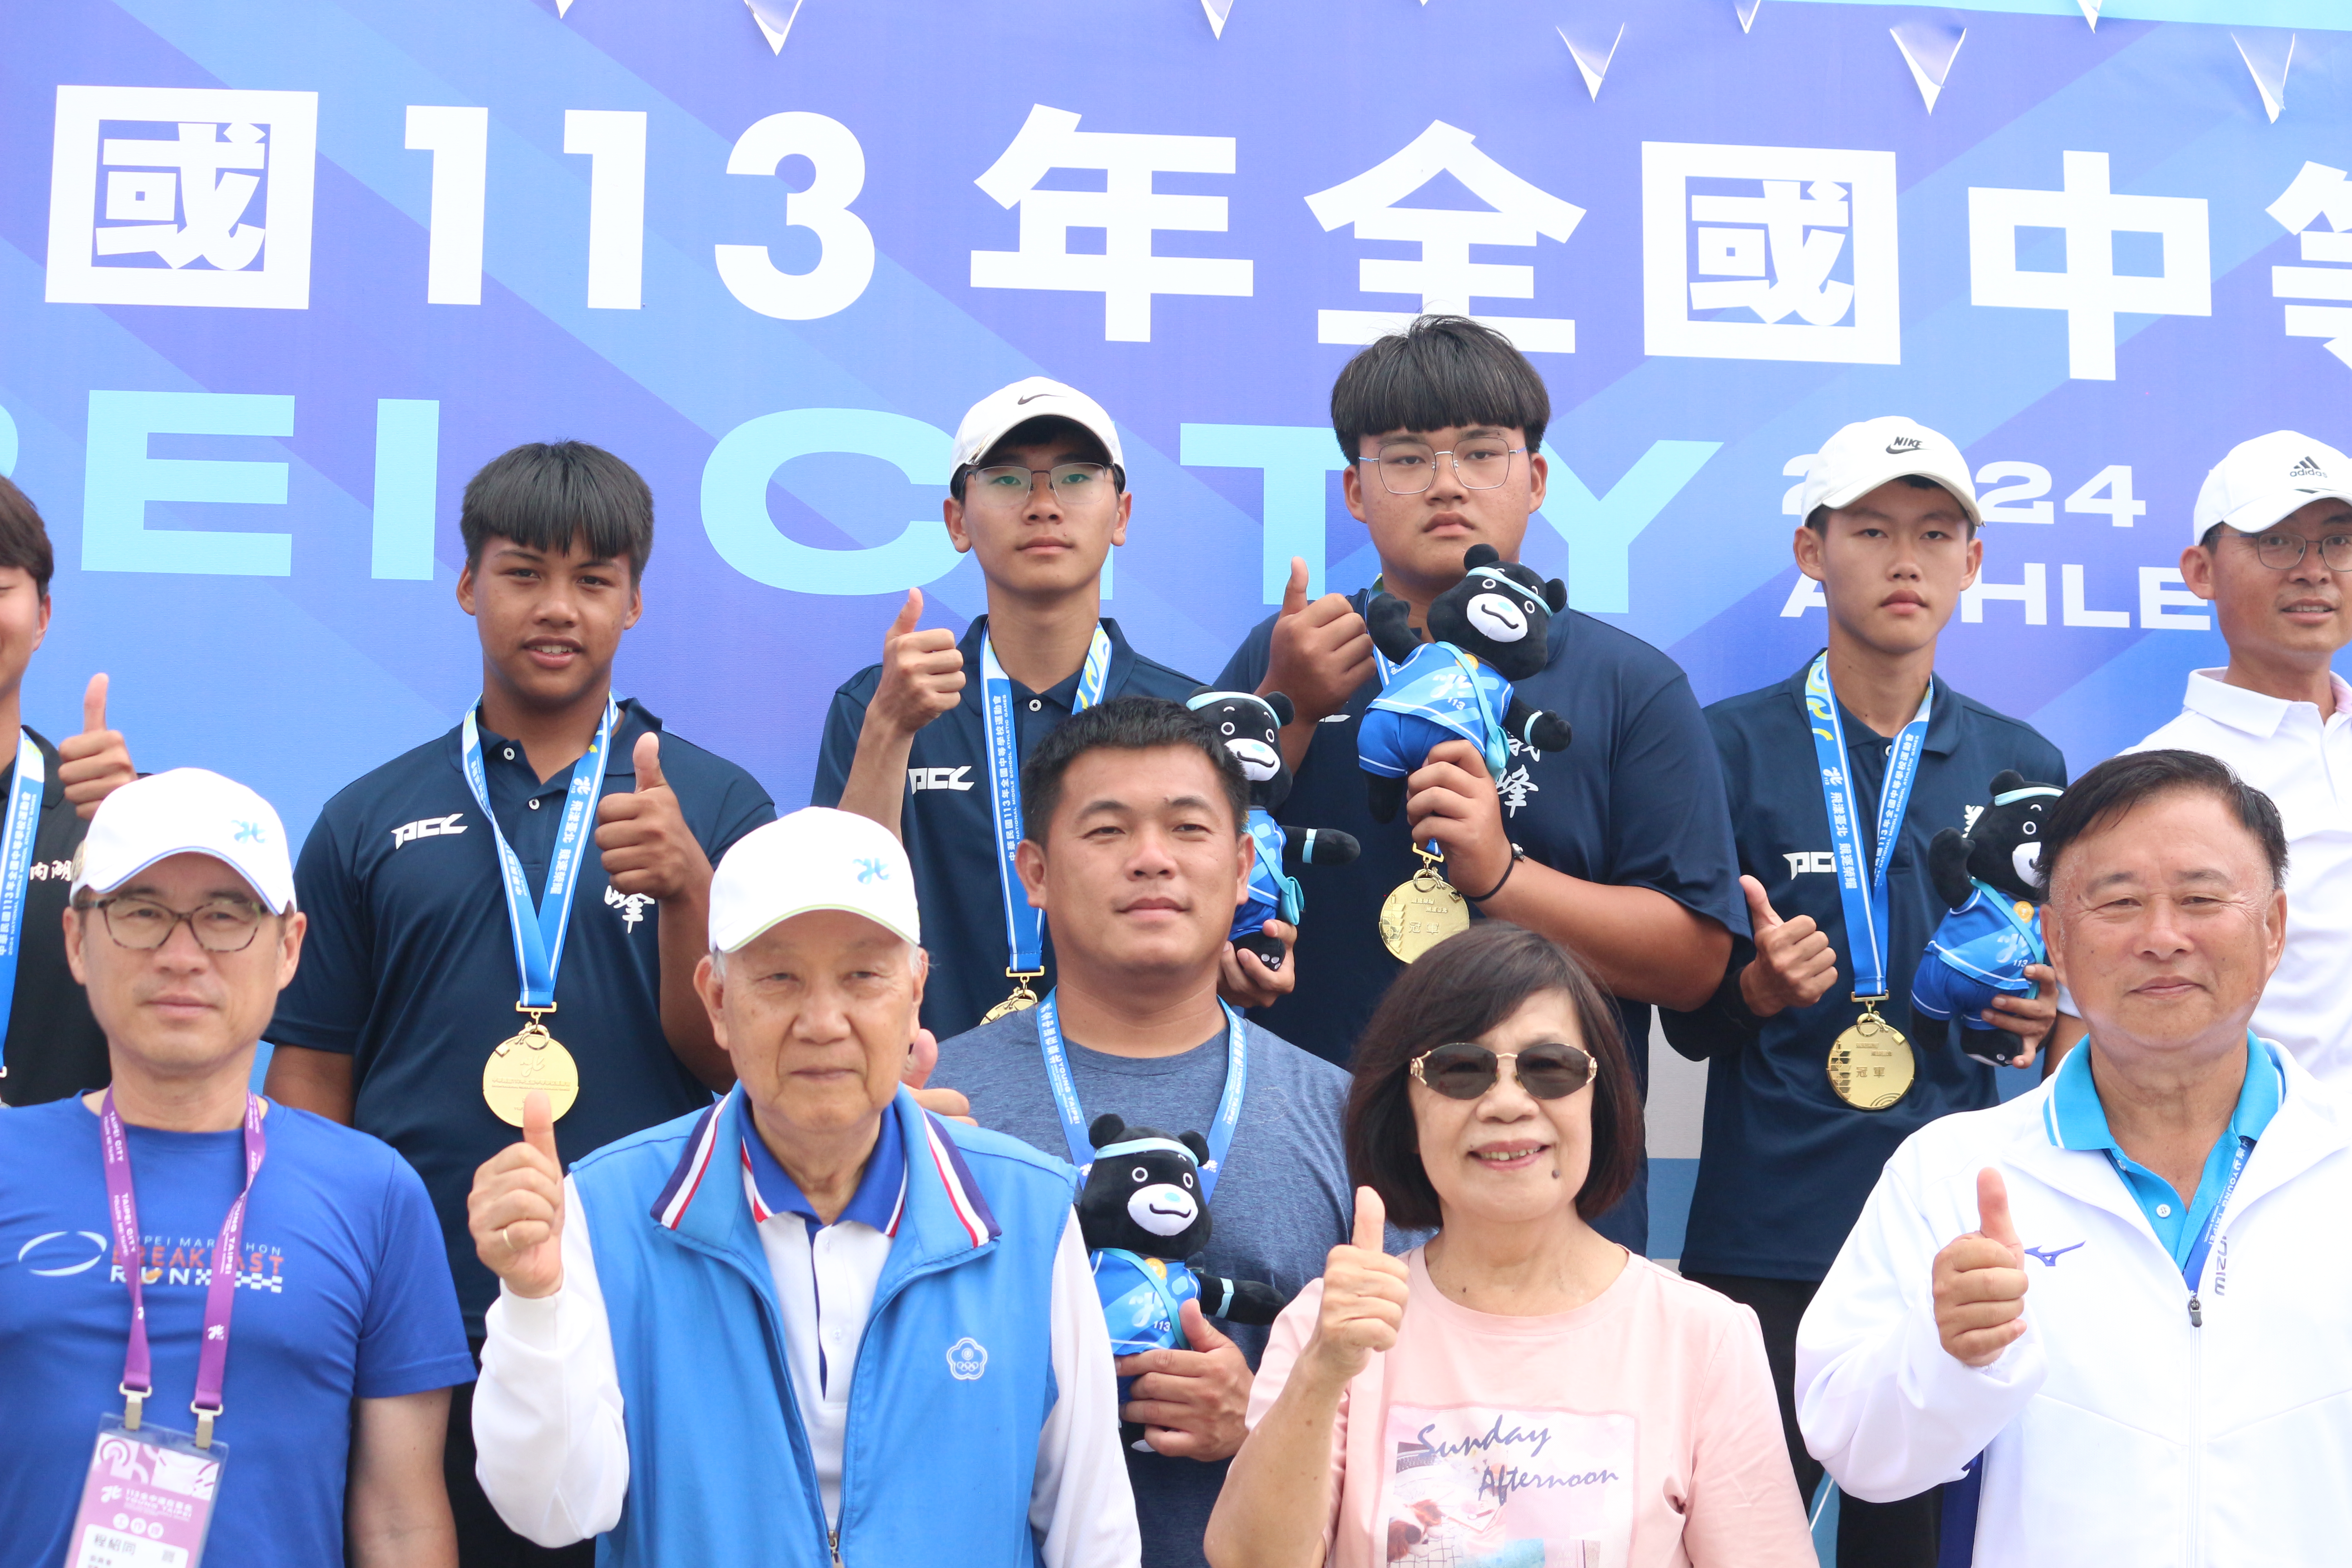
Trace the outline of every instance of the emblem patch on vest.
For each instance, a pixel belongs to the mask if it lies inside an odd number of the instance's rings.
[[[986,1368],[988,1353],[984,1346],[967,1335],[947,1348],[946,1358],[950,1376],[959,1381],[976,1381],[982,1377]]]

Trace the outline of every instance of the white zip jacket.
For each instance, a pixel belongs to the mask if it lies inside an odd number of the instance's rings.
[[[1801,1323],[1795,1359],[1798,1415],[1809,1447],[1849,1494],[1892,1501],[1958,1479],[1970,1458],[1985,1451],[1974,1563],[2009,1567],[2112,1563],[2141,1568],[2272,1568],[2352,1562],[2352,1113],[2284,1050],[2272,1049],[2284,1075],[2284,1098],[2245,1164],[2196,1287],[2201,1326],[2191,1324],[2190,1289],[2104,1152],[2058,1148],[2047,1107],[2052,1083],[1994,1109],[1948,1116],[1915,1132],[1894,1154]],[[1976,1173],[1986,1165],[2000,1169],[2027,1258],[2026,1332],[1987,1369],[1970,1369],[1942,1350],[1933,1313],[1932,1259],[1952,1239],[1977,1229]]]

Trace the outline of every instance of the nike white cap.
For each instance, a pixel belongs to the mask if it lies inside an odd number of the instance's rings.
[[[2337,448],[2293,431],[2281,430],[2254,437],[2234,447],[2205,479],[2194,507],[2191,542],[2201,542],[2206,532],[2219,523],[2247,533],[2263,531],[2315,500],[2334,499],[2352,502],[2352,460]]]
[[[866,917],[918,946],[921,941],[918,903],[909,862],[898,837],[870,818],[832,808],[810,807],[789,814],[744,836],[727,852],[714,872],[709,891],[709,942],[720,952],[733,952],[782,921],[814,910],[840,910]]]
[[[1884,484],[1911,476],[1932,480],[1953,495],[1973,524],[1982,521],[1968,461],[1951,439],[1906,416],[1888,416],[1845,425],[1822,445],[1805,478],[1799,515],[1809,518],[1819,506],[1834,510],[1849,506]]]
[[[112,892],[149,868],[175,855],[205,854],[226,864],[243,878],[271,912],[281,914],[295,907],[293,874],[282,823],[273,807],[254,790],[206,769],[183,767],[140,778],[113,791],[99,806],[73,863],[72,894],[87,888],[100,894]]]
[[[1083,426],[1103,443],[1111,463],[1124,468],[1122,450],[1113,421],[1105,409],[1092,398],[1062,383],[1038,375],[1024,379],[989,395],[972,406],[963,417],[955,436],[953,460],[956,468],[979,462],[1009,433],[1030,419],[1047,416],[1065,418]]]

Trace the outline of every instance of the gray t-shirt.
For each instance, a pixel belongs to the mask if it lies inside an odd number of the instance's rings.
[[[1349,1237],[1353,1199],[1343,1144],[1343,1113],[1350,1080],[1343,1070],[1250,1024],[1243,1108],[1210,1205],[1212,1233],[1201,1267],[1229,1279],[1269,1281],[1287,1300],[1321,1275],[1328,1250]],[[1025,1011],[945,1041],[929,1083],[965,1093],[979,1125],[1013,1135],[1059,1159],[1071,1154],[1045,1072],[1034,1014]],[[1109,1055],[1067,1040],[1073,1082],[1087,1121],[1107,1112],[1174,1134],[1210,1129],[1224,1087],[1228,1038],[1222,1028],[1215,1037],[1177,1056],[1143,1059]],[[1202,1537],[1227,1468],[1224,1461],[1212,1463],[1130,1451],[1128,1457],[1147,1568],[1202,1568]],[[1256,1367],[1270,1329],[1217,1322]]]

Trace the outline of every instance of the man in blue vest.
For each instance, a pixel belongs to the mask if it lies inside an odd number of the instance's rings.
[[[709,949],[696,983],[739,1082],[718,1105],[611,1144],[561,1173],[541,1096],[527,1097],[523,1139],[481,1166],[468,1203],[469,1227],[482,1262],[500,1277],[473,1410],[479,1479],[509,1527],[546,1547],[600,1535],[604,1568],[647,1564],[1000,1563],[1011,1568],[1133,1568],[1139,1542],[1118,1435],[1108,1341],[1072,1206],[1071,1168],[1006,1136],[942,1123],[899,1087],[927,976],[912,872],[898,839],[868,818],[811,807],[750,834],[723,858],[709,885]]]

